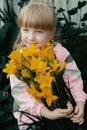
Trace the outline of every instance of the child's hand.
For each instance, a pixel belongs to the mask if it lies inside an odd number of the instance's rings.
[[[70,102],[67,103],[67,108],[65,109],[60,109],[62,108],[54,109],[56,110],[52,111],[52,114],[51,117],[52,115],[51,119],[57,119],[62,118],[66,118],[70,116],[71,117],[73,109],[73,108]]]
[[[84,121],[84,103],[82,102],[77,102],[74,113],[73,117],[71,117],[71,120],[75,123],[79,123],[80,126]]]
[[[71,115],[71,114],[73,110],[73,108],[70,102],[67,103],[67,108],[65,109],[58,108],[52,111],[51,111],[44,106],[42,107],[41,111],[40,115],[41,113],[41,117],[42,116],[49,119],[53,120],[61,118],[67,118],[67,116]]]

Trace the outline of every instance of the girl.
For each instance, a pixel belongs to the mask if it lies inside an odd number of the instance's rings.
[[[77,67],[75,62],[68,51],[60,44],[58,43],[54,43],[54,47],[53,49],[55,53],[57,59],[62,63],[65,61],[67,62],[63,76],[63,78],[68,88],[69,88],[76,103],[76,105],[73,113],[73,108],[69,101],[67,104],[67,108],[65,109],[58,108],[52,111],[47,108],[43,103],[38,102],[35,98],[28,94],[27,90],[28,86],[27,84],[21,81],[14,76],[16,75],[11,75],[10,78],[11,89],[12,95],[14,99],[14,110],[13,108],[15,118],[17,119],[19,127],[20,130],[27,130],[29,122],[30,123],[32,123],[32,120],[26,116],[21,112],[20,111],[26,112],[38,117],[44,117],[47,119],[54,120],[63,118],[67,118],[65,119],[66,121],[69,117],[71,121],[80,125],[84,122],[84,107],[87,96],[83,90],[83,83],[79,69]],[[24,7],[21,11],[18,17],[18,25],[20,28],[20,33],[18,41],[14,46],[15,49],[21,47],[28,47],[33,43],[39,47],[40,48],[41,48],[45,47],[47,42],[52,39],[53,35],[55,31],[56,23],[56,18],[55,11],[48,3],[42,2],[38,1],[40,2],[33,2]],[[37,128],[33,123],[31,130],[39,129],[41,130],[41,128]],[[59,127],[59,130],[64,130],[66,129],[61,127],[63,126]],[[67,130],[70,130],[70,128],[67,128]],[[34,120],[36,120],[35,117]],[[55,129],[56,130],[56,126]]]

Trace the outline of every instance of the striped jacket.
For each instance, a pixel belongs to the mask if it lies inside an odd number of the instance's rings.
[[[14,99],[14,104],[13,109],[15,118],[18,120],[18,125],[23,124],[23,122],[28,123],[33,122],[19,112],[16,111],[24,111],[28,112],[33,115],[38,116],[40,116],[40,111],[43,105],[43,104],[38,102],[35,98],[28,94],[27,91],[28,85],[25,83],[16,78],[14,75],[12,75],[10,76],[11,92]],[[87,99],[87,95],[83,90],[83,82],[81,76],[81,74],[75,62],[70,54],[67,49],[62,46],[61,44],[57,43],[54,48],[53,48],[57,59],[62,63],[65,61],[67,62],[63,76],[63,78],[67,86],[70,90],[75,101],[75,102],[82,101],[85,103],[86,99]],[[25,129],[20,127],[20,130],[25,130]]]

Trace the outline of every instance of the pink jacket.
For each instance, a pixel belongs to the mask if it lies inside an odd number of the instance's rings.
[[[14,115],[17,120],[18,120],[18,124],[20,124],[23,122],[21,121],[26,122],[28,123],[32,121],[31,120],[23,115],[22,116],[20,112],[15,112],[18,110],[25,111],[37,116],[40,116],[40,111],[43,105],[44,104],[40,103],[33,97],[27,93],[27,88],[28,88],[27,84],[19,80],[13,75],[11,75],[10,78],[11,89],[12,95],[15,101],[13,111],[14,111]],[[66,84],[68,88],[70,88],[72,94],[76,102],[81,101],[85,102],[87,98],[87,96],[83,90],[83,82],[81,76],[81,74],[79,70],[76,65],[75,61],[73,59],[70,55],[70,54],[62,45],[58,43],[53,49],[54,49],[55,54],[57,58],[61,63],[65,61],[67,62],[67,63],[63,77]]]

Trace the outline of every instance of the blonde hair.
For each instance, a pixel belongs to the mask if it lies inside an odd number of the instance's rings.
[[[56,18],[55,9],[46,2],[40,1],[38,1],[34,2],[36,1],[32,2],[26,5],[20,12],[18,18],[18,24],[19,28],[23,27],[30,28],[40,29],[49,31],[54,33],[56,25]],[[19,38],[21,40],[21,35],[19,34],[18,38],[15,44],[13,48],[15,49],[21,47],[19,46],[23,46],[22,45],[21,41],[19,42]],[[18,41],[20,45],[16,44],[17,42],[18,44]]]
[[[34,2],[30,3],[23,8],[20,13],[18,17],[18,26],[21,27],[25,27],[29,28],[27,27],[33,28],[45,30],[53,31],[55,27],[56,21],[55,15],[55,11],[53,7],[51,7],[47,2],[43,2],[39,1],[41,2]]]

